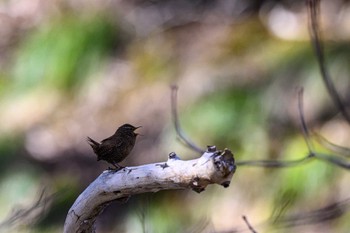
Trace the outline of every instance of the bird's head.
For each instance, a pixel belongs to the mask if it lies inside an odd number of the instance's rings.
[[[125,124],[121,126],[120,126],[117,131],[118,133],[118,131],[129,132],[133,132],[137,129],[143,126],[140,126],[136,127],[130,124]],[[136,137],[136,135],[138,135],[140,134],[134,133]]]

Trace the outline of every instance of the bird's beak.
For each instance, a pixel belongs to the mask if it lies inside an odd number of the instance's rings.
[[[139,127],[135,127],[134,131],[137,129],[143,127],[141,126],[137,126]]]
[[[134,131],[137,129],[143,127],[141,126],[137,126],[139,127],[135,127]],[[135,133],[136,135],[143,136],[142,134]]]

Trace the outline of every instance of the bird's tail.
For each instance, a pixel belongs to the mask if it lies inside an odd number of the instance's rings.
[[[92,148],[94,151],[95,153],[96,151],[99,147],[100,143],[96,142],[96,141],[89,137],[87,137],[87,140],[89,144]]]

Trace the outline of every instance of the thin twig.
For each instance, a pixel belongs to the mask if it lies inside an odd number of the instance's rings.
[[[304,115],[303,96],[303,88],[300,88],[298,92],[298,109],[301,126],[304,139],[309,151],[309,156],[312,156],[313,154],[314,148],[312,143],[310,139],[310,135],[305,119]]]
[[[325,59],[323,50],[323,46],[320,39],[319,26],[319,19],[318,17],[320,9],[320,0],[308,0],[307,3],[308,7],[309,23],[309,30],[311,41],[317,60],[322,78],[329,94],[331,97],[334,103],[344,117],[346,121],[350,124],[350,116],[347,111],[345,106],[342,101],[334,85],[333,81],[332,81],[325,63]]]
[[[195,151],[202,154],[202,153],[206,152],[205,151],[195,144],[189,139],[186,137],[180,125],[179,120],[177,109],[177,92],[178,88],[176,85],[172,85],[171,88],[171,100],[172,114],[174,126],[178,136],[181,141],[182,142],[190,148]]]
[[[253,233],[257,233],[257,231],[255,231],[255,230],[251,225],[246,217],[246,216],[243,215],[242,217],[244,221],[248,227],[251,232]]]
[[[8,228],[12,226],[24,224],[24,222],[31,222],[27,224],[33,224],[37,221],[33,221],[36,220],[34,219],[39,217],[44,213],[47,203],[57,198],[58,193],[55,193],[48,196],[45,195],[45,189],[43,189],[40,193],[37,200],[30,206],[25,208],[15,209],[13,213],[8,216],[4,221],[0,223],[0,232],[2,232],[1,230]],[[39,213],[34,211],[38,211],[39,209]]]
[[[277,168],[283,168],[297,166],[295,165],[300,165],[310,159],[309,155],[304,157],[299,159],[286,161],[272,160],[253,160],[241,161],[237,161],[235,164],[238,166],[254,166],[258,167]]]
[[[313,145],[310,139],[310,131],[309,131],[305,120],[303,108],[303,91],[301,88],[298,93],[298,107],[302,130],[305,141],[308,148],[309,152],[306,156],[299,159],[286,161],[276,160],[258,160],[236,161],[235,165],[240,166],[250,166],[272,168],[284,168],[297,166],[309,161],[314,157],[332,164],[346,169],[350,169],[350,164],[344,159],[327,154],[314,152]],[[187,138],[181,128],[177,111],[177,86],[171,86],[172,94],[171,98],[172,108],[172,113],[175,129],[179,140],[187,146],[193,150],[199,153],[204,153],[204,151]]]
[[[317,157],[317,158],[332,164],[345,169],[349,170],[350,168],[350,163],[348,161],[343,158],[338,156],[332,155],[321,153],[314,153],[314,156]]]
[[[175,128],[178,138],[183,144],[187,146],[191,149],[199,153],[204,153],[204,151],[196,145],[190,140],[186,137],[180,125],[177,109],[177,92],[178,88],[176,85],[172,85],[171,88],[171,99],[172,115]],[[300,159],[298,159],[289,161],[267,160],[256,160],[240,161],[236,161],[236,165],[239,166],[251,166],[260,167],[279,168],[292,167],[298,165],[299,165],[305,162],[310,158],[309,155],[305,157]]]
[[[337,145],[329,141],[329,140],[317,133],[313,133],[314,136],[317,141],[322,145],[329,150],[339,154],[345,157],[350,157],[350,148],[345,147]]]
[[[350,169],[350,163],[344,159],[339,157],[337,157],[334,155],[327,154],[315,152],[313,145],[310,139],[310,131],[309,131],[305,120],[303,108],[303,89],[300,89],[298,93],[298,104],[299,114],[301,122],[302,130],[304,137],[305,143],[306,143],[309,150],[309,153],[308,157],[314,157],[332,164],[345,169]]]
[[[287,228],[295,227],[297,226],[314,224],[321,223],[339,218],[348,212],[350,205],[350,200],[349,198],[342,201],[337,202],[316,210],[310,212],[304,213],[300,213],[292,215],[286,216],[277,220],[277,221],[273,223],[276,227]]]

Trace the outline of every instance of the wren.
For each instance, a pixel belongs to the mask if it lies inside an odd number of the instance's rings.
[[[122,161],[129,155],[133,148],[135,144],[136,138],[138,134],[134,132],[134,131],[142,126],[136,127],[129,124],[125,124],[120,126],[113,135],[103,140],[99,143],[89,137],[87,139],[88,142],[97,156],[97,161],[104,160],[109,163],[115,166],[117,170],[124,168],[117,163]]]

